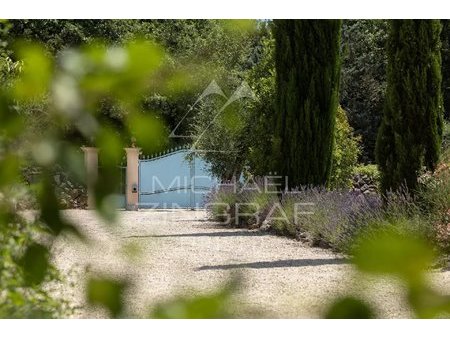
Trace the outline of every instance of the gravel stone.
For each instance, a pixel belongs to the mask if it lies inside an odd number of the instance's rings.
[[[208,293],[223,285],[233,273],[241,273],[243,278],[242,286],[232,299],[233,311],[237,317],[276,318],[320,318],[334,297],[348,293],[362,296],[373,304],[382,318],[404,318],[411,317],[404,302],[404,293],[397,281],[364,277],[357,274],[347,260],[325,249],[309,247],[301,242],[255,230],[233,229],[221,227],[207,220],[205,211],[165,210],[119,211],[117,224],[108,224],[101,220],[94,211],[82,210],[67,210],[62,213],[69,219],[77,223],[80,230],[88,239],[87,243],[82,243],[70,235],[60,236],[53,245],[52,252],[54,261],[65,277],[65,282],[54,292],[61,292],[78,308],[72,317],[81,318],[101,318],[107,315],[102,309],[88,306],[84,300],[84,287],[87,277],[93,273],[127,279],[131,285],[126,294],[126,308],[130,317],[145,317],[152,306],[181,294],[192,296]],[[443,292],[450,293],[450,271],[436,271],[430,274],[430,281]]]

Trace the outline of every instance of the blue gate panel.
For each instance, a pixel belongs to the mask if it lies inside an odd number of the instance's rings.
[[[203,207],[205,203],[205,196],[217,183],[217,179],[214,178],[209,171],[209,167],[205,161],[197,156],[193,156],[193,160],[188,160],[189,150],[183,149],[160,157],[139,161],[139,208],[196,208]]]

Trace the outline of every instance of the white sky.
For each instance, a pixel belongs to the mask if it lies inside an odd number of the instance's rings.
[[[450,18],[450,1],[445,0],[306,0],[182,0],[23,0],[4,0],[1,5],[0,17],[5,18],[148,18],[255,18],[259,19],[286,18],[445,18]]]

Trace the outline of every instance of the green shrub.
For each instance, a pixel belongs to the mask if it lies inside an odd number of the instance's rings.
[[[371,180],[378,182],[380,178],[380,173],[376,164],[369,164],[367,165],[359,165],[355,167],[353,173],[358,175],[362,175],[366,176]]]
[[[236,203],[239,203],[239,197],[237,193],[232,188],[228,187],[220,187],[219,189],[214,191],[208,196],[208,200],[206,206],[209,217],[213,220],[230,225],[234,217],[235,211],[235,207]]]
[[[450,122],[446,122],[444,125],[444,131],[442,137],[442,162],[445,163],[450,164]]]
[[[357,164],[358,157],[361,151],[360,144],[361,137],[353,135],[353,129],[349,124],[346,112],[339,106],[336,116],[335,139],[333,154],[333,160],[329,185],[329,187],[334,189],[339,188],[351,188],[354,169]]]
[[[218,221],[226,225],[233,225],[243,227],[254,228],[261,227],[272,206],[278,199],[276,191],[272,192],[265,189],[263,184],[259,182],[243,187],[242,184],[237,184],[236,188],[229,186],[223,186],[209,195],[206,207],[211,219]]]
[[[443,155],[445,160],[445,155],[446,157],[448,162],[449,160],[449,153],[448,149],[450,148],[450,122],[448,121],[446,121],[443,126],[443,148],[444,150]]]
[[[271,216],[269,223],[271,228],[276,234],[289,237],[296,238],[298,235],[297,228],[294,215],[295,211],[295,199],[291,198],[284,195],[281,204],[281,208],[277,208]]]
[[[274,203],[278,202],[278,198],[276,192],[269,192],[262,189],[259,191],[245,191],[241,192],[240,196],[239,215],[239,221],[243,226],[251,228],[257,228],[262,226],[268,214],[271,210]],[[249,214],[243,216],[241,214]]]
[[[419,177],[419,184],[417,193],[417,197],[420,203],[422,209],[422,213],[425,214],[433,225],[434,237],[434,241],[445,253],[450,253],[450,164],[448,161],[448,150],[445,150],[443,158],[444,162],[440,163],[434,173],[426,172]]]
[[[17,215],[11,215],[9,219],[4,218],[0,219],[0,318],[58,318],[67,317],[72,311],[66,300],[54,296],[48,286],[43,288],[41,284],[49,284],[61,281],[58,271],[51,265],[40,259],[45,257],[40,254],[45,252],[44,246],[36,242],[39,236],[44,234],[45,230],[42,226],[27,223]]]
[[[427,217],[420,213],[411,213],[411,209],[404,205],[400,201],[392,202],[392,204],[395,204],[391,209],[389,208],[383,210],[377,214],[372,215],[369,217],[359,219],[357,223],[357,231],[354,232],[352,239],[345,248],[346,253],[354,250],[360,240],[371,238],[380,233],[381,232],[386,232],[395,233],[401,236],[414,236],[426,240],[431,243],[434,237],[432,226]]]

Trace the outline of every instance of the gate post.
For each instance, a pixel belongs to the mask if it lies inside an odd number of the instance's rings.
[[[127,159],[126,176],[126,210],[138,210],[139,180],[139,156],[140,148],[124,148],[126,152]]]
[[[95,209],[95,197],[94,192],[95,194],[94,187],[95,183],[98,177],[98,148],[92,147],[81,147],[84,153],[84,158],[86,174],[87,190],[87,209]]]

